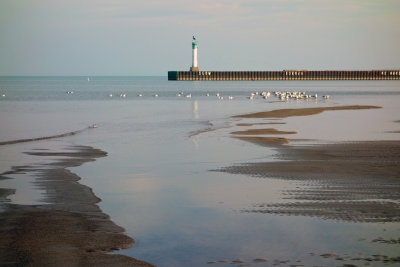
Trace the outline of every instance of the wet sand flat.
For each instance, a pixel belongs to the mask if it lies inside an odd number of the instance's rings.
[[[29,152],[29,154],[43,157],[50,156],[65,156],[60,160],[40,167],[36,166],[14,167],[14,173],[25,172],[32,172],[36,177],[35,185],[46,192],[43,201],[47,204],[39,205],[19,205],[7,203],[6,197],[14,192],[10,190],[1,190],[0,200],[6,211],[0,215],[0,262],[6,266],[26,265],[33,266],[102,266],[106,265],[119,266],[151,266],[153,265],[122,255],[109,254],[109,252],[133,246],[135,241],[123,233],[124,229],[111,221],[108,215],[103,213],[96,203],[100,201],[94,194],[90,188],[78,183],[80,177],[65,168],[69,167],[78,166],[86,162],[95,160],[96,158],[106,156],[105,152],[89,147],[77,146],[71,148],[69,152]],[[1,176],[11,175],[12,171]]]
[[[281,131],[271,128],[267,128],[263,129],[250,129],[243,131],[237,131],[231,132],[231,134],[240,135],[275,135],[273,134],[281,135],[292,134],[296,134],[296,132],[292,131]]]
[[[310,108],[288,109],[282,109],[263,112],[252,113],[233,116],[235,118],[284,118],[296,116],[304,116],[315,115],[321,113],[325,111],[344,110],[351,110],[374,109],[382,108],[378,106],[356,105],[353,105],[351,106],[345,106],[323,107]]]
[[[267,122],[265,123],[239,123],[235,124],[238,126],[242,126],[246,127],[247,126],[262,125],[277,125],[286,124],[283,122]]]
[[[234,138],[260,145],[274,147],[279,153],[279,160],[256,163],[248,163],[226,167],[217,170],[234,174],[242,174],[260,178],[274,178],[294,181],[300,186],[295,189],[282,191],[282,201],[275,203],[257,203],[242,212],[266,213],[292,215],[313,216],[327,219],[368,222],[381,222],[400,221],[400,141],[373,141],[351,142],[323,145],[301,146],[289,146],[290,139],[278,137],[262,137],[256,135],[263,134],[280,135],[281,131],[273,129],[247,129],[249,130],[232,132]],[[289,109],[284,109],[233,116],[237,118],[284,118],[294,116],[306,116],[318,114],[324,111],[370,109],[381,108],[376,106],[339,106],[332,107]]]
[[[282,192],[284,198],[292,201],[288,203],[256,203],[253,207],[242,211],[247,212],[267,213],[293,215],[315,216],[327,219],[368,222],[377,222],[400,221],[400,167],[400,141],[373,141],[369,142],[359,142],[325,145],[297,147],[285,146],[278,148],[283,161],[244,164],[223,168],[218,171],[236,174],[243,174],[261,178],[275,178],[292,180],[302,185],[299,189]]]
[[[275,144],[280,144],[278,145],[287,144],[291,141],[289,139],[280,137],[263,137],[245,136],[235,136],[235,138],[246,141],[251,142],[262,145],[267,145],[267,146]]]

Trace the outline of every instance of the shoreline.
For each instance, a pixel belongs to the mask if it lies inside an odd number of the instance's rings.
[[[24,166],[22,172],[29,172],[36,177],[34,185],[45,192],[42,205],[21,205],[8,203],[6,197],[16,191],[11,189],[1,189],[0,194],[0,202],[5,208],[0,217],[0,262],[5,265],[58,266],[67,266],[86,265],[91,266],[102,265],[125,266],[154,266],[148,263],[127,256],[116,254],[110,254],[110,252],[131,247],[136,243],[133,239],[124,234],[125,230],[111,221],[110,217],[101,210],[97,204],[101,201],[93,192],[91,188],[79,183],[80,177],[66,169],[70,167],[75,167],[108,155],[103,151],[85,146],[72,146],[67,152],[39,151],[25,153],[42,157],[63,156],[59,160],[39,166]],[[21,172],[17,166],[14,170],[0,175],[5,179],[7,175]]]
[[[320,218],[353,222],[400,222],[400,181],[398,177],[400,170],[400,141],[364,141],[310,146],[288,146],[283,145],[275,146],[279,153],[281,160],[272,162],[247,163],[225,167],[216,171],[247,175],[257,178],[268,179],[281,179],[295,182],[298,185],[296,189],[281,191],[282,197],[287,201],[283,203],[257,203],[242,212],[318,217]]]
[[[283,201],[274,203],[257,203],[241,212],[318,217],[324,219],[328,219],[353,222],[400,222],[400,216],[400,149],[400,140],[384,141],[362,141],[342,142],[330,144],[313,144],[291,146],[287,144],[297,139],[292,139],[273,136],[284,134],[295,134],[295,132],[284,132],[274,129],[250,129],[231,133],[231,137],[263,146],[274,148],[279,153],[279,157],[272,161],[238,164],[214,170],[234,174],[239,174],[266,179],[282,179],[292,181],[298,185],[295,189],[281,191]],[[381,108],[374,106],[339,106],[335,107],[283,109],[233,116],[233,118],[242,118],[238,126],[250,126],[262,124],[256,122],[246,123],[245,119],[285,118],[295,116],[307,116],[319,114],[325,111],[370,109]]]

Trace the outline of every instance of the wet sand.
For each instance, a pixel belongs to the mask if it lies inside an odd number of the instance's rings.
[[[78,134],[86,130],[92,128],[90,127],[87,128],[75,131],[65,133],[51,136],[39,137],[37,138],[21,139],[6,141],[4,141],[0,142],[0,146],[4,145],[8,145],[20,143],[37,141],[46,140],[71,136]]]
[[[43,157],[62,156],[61,160],[40,166],[17,166],[11,171],[1,175],[0,178],[5,179],[7,175],[29,172],[37,177],[34,185],[46,192],[43,200],[45,204],[41,205],[22,205],[10,204],[6,197],[15,191],[4,189],[0,190],[0,204],[6,212],[0,213],[0,261],[4,266],[86,266],[102,266],[106,265],[119,266],[153,266],[153,265],[122,255],[111,254],[110,252],[134,246],[135,241],[124,234],[124,229],[111,221],[108,215],[103,213],[96,203],[101,202],[89,187],[79,184],[80,177],[65,168],[77,166],[89,161],[93,161],[97,158],[106,156],[105,152],[85,146],[74,146],[69,151],[60,153],[48,151],[38,152],[29,152],[28,154]]]
[[[339,220],[365,222],[379,222],[400,221],[400,141],[375,141],[313,146],[295,147],[286,146],[278,148],[282,161],[245,164],[223,168],[221,171],[238,174],[244,174],[260,178],[276,178],[296,181],[300,188],[282,192],[283,198],[291,201],[287,203],[256,203],[252,208],[242,211],[250,212],[310,216]]]
[[[377,109],[382,107],[376,106],[366,106],[354,105],[352,106],[346,106],[324,107],[311,108],[289,109],[282,109],[263,112],[254,113],[232,116],[235,118],[284,118],[296,116],[306,116],[319,114],[325,111],[350,110],[373,109]]]
[[[235,136],[235,138],[265,146],[272,146],[279,151],[279,160],[256,163],[248,163],[222,168],[217,170],[235,174],[244,174],[259,178],[274,178],[294,181],[299,186],[294,190],[287,190],[282,192],[283,201],[275,203],[256,203],[250,208],[242,212],[266,213],[286,215],[314,216],[319,218],[359,222],[400,222],[400,140],[351,142],[325,145],[301,146],[288,146],[289,139],[279,139],[279,137]],[[373,106],[347,106],[338,107],[303,109],[286,109],[234,116],[244,118],[282,118],[292,116],[301,116],[317,114],[326,110],[351,110],[377,108]]]
[[[237,131],[231,132],[231,134],[242,135],[275,135],[273,134],[281,135],[292,134],[296,134],[296,132],[292,131],[281,131],[271,128],[268,128],[264,129],[251,129],[243,131]]]
[[[262,145],[266,145],[268,146],[276,144],[282,145],[283,144],[289,144],[290,142],[290,140],[286,138],[278,137],[263,137],[245,136],[236,136],[235,138],[246,141]]]
[[[267,122],[265,123],[239,123],[235,125],[240,126],[247,126],[262,125],[275,125],[286,124],[283,122]]]

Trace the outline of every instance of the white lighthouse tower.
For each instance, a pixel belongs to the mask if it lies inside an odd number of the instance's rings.
[[[199,72],[197,56],[198,45],[195,36],[193,36],[192,45],[192,68],[191,66],[190,71],[195,72]]]

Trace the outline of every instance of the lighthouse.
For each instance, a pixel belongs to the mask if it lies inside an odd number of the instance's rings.
[[[199,72],[197,57],[197,52],[198,46],[197,41],[195,37],[196,36],[193,36],[192,43],[192,68],[191,66],[190,71],[195,72]]]

